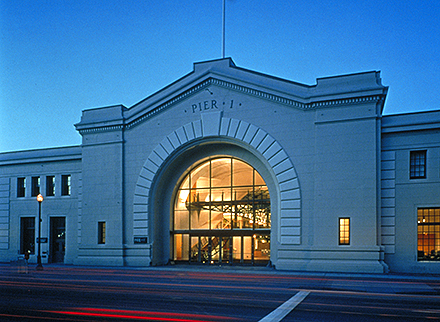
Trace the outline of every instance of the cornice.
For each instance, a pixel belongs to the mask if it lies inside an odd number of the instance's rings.
[[[78,130],[81,135],[84,134],[95,133],[102,132],[119,131],[123,129],[124,129],[124,125],[115,125],[111,126],[108,126],[92,127]]]
[[[126,127],[131,128],[145,120],[161,112],[167,108],[196,93],[203,90],[207,87],[214,85],[249,95],[292,107],[301,110],[310,110],[329,107],[339,105],[346,105],[361,104],[369,102],[377,102],[384,99],[384,94],[369,95],[340,99],[333,99],[317,101],[313,101],[313,98],[309,98],[310,102],[305,103],[278,95],[273,94],[260,90],[214,78],[211,77],[170,100],[149,111],[132,121],[128,121]]]
[[[161,112],[172,105],[173,105],[204,89],[212,84],[213,79],[210,78],[189,89],[181,94],[166,102],[151,110],[147,112],[143,115],[130,122],[129,120],[127,123],[127,128],[131,128],[145,120]]]
[[[270,93],[266,91],[253,88],[212,77],[210,77],[171,99],[147,111],[142,115],[130,120],[130,118],[124,119],[125,124],[117,125],[92,127],[91,123],[89,127],[79,130],[80,134],[122,130],[124,128],[129,129],[158,114],[170,107],[205,89],[206,88],[213,85],[256,97],[262,99],[292,107],[304,111],[337,106],[342,105],[362,104],[370,102],[378,102],[384,100],[386,94],[363,95],[344,98],[325,99],[322,96],[318,98],[308,97],[303,100],[309,102],[302,102],[293,99]],[[356,92],[347,94],[356,96]],[[378,89],[374,89],[376,93]]]

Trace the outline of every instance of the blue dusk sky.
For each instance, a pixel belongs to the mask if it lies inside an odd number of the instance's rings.
[[[79,122],[83,109],[119,104],[129,107],[192,71],[194,62],[222,58],[222,0],[164,0],[160,1],[120,0],[0,0],[0,152],[28,149],[76,145],[81,144],[81,138],[72,124]],[[440,91],[440,2],[436,0],[398,1],[376,0],[363,1],[351,0],[328,1],[258,0],[226,0],[226,56],[232,58],[237,66],[310,85],[317,83],[315,78],[375,70],[381,71],[382,83],[390,88],[384,113],[391,114],[440,109],[438,98]]]

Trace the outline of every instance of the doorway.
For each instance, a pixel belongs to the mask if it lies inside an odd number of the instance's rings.
[[[248,264],[255,265],[262,264],[266,265],[270,259],[270,231],[266,231],[267,235],[256,234],[252,235],[245,234],[239,235],[223,234],[219,232],[212,234],[174,234],[174,261],[184,261],[192,263],[215,264]]]
[[[65,254],[65,244],[66,230],[65,217],[50,217],[50,241],[51,239],[50,248],[50,263],[63,263]]]

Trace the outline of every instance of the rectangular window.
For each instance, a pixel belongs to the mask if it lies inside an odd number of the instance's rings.
[[[17,197],[25,197],[26,182],[26,178],[22,177],[23,178],[17,178]]]
[[[22,217],[21,220],[20,225],[21,223],[20,230],[20,253],[23,254],[27,253],[30,254],[34,254],[35,252],[35,218],[33,217]]]
[[[55,176],[47,176],[46,179],[46,196],[55,196]]]
[[[410,151],[410,179],[415,179],[426,178],[426,150],[422,150],[424,151]]]
[[[32,177],[31,182],[32,183],[31,190],[31,195],[32,197],[36,197],[39,193],[40,195],[40,177]]]
[[[418,255],[417,257],[419,261],[440,261],[440,208],[419,208],[417,211],[418,239]]]
[[[62,193],[60,193],[64,196],[67,196],[71,194],[71,176],[69,175],[62,175],[61,181],[62,187]]]
[[[350,243],[350,218],[339,218],[339,245],[349,245]]]
[[[106,240],[106,222],[98,222],[98,244],[105,244]]]

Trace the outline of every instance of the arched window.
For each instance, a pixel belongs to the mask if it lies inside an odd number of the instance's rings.
[[[268,189],[263,179],[253,167],[243,161],[230,157],[220,157],[206,161],[191,168],[181,182],[174,200],[174,211],[172,232],[174,236],[173,260],[206,261],[212,262],[219,261],[237,261],[244,262],[249,261],[268,260],[270,249],[270,198]]]

